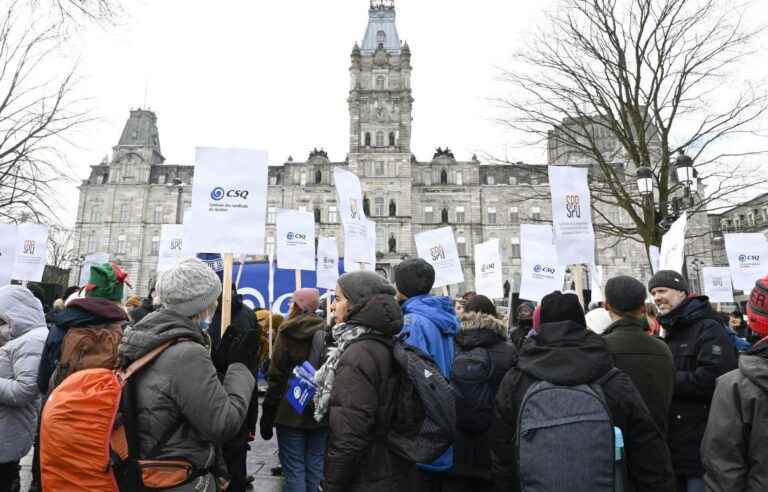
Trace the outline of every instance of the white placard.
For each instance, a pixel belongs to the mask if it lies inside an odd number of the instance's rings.
[[[335,237],[320,237],[318,241],[317,258],[317,288],[334,289],[339,276],[338,261],[338,249],[337,242]]]
[[[315,222],[313,213],[294,210],[281,209],[276,212],[276,245],[277,267],[281,269],[302,270],[315,270]]]
[[[682,274],[684,261],[685,249],[685,237],[687,225],[687,213],[683,212],[681,216],[674,222],[667,233],[663,235],[660,253],[659,270],[671,270],[676,272]]]
[[[709,297],[710,302],[717,303],[730,303],[734,302],[731,278],[731,270],[727,267],[704,267],[702,270],[702,275],[704,287],[704,294]]]
[[[268,162],[266,152],[258,150],[207,148],[197,148],[194,180],[192,194],[192,205],[188,223],[190,247],[194,252],[217,253],[241,253],[257,255],[264,254]]]
[[[521,253],[521,282],[519,298],[539,303],[544,296],[554,291],[561,290],[564,283],[566,266],[559,264],[551,225],[545,225],[521,224],[520,229]]]
[[[367,258],[374,258],[374,263],[362,262],[356,262],[352,260],[357,256],[353,250],[353,243],[349,241],[345,237],[344,250],[344,272],[351,272],[360,271],[361,267],[368,271],[372,271],[375,270],[375,263],[377,242],[376,229],[376,225],[375,221],[366,218],[367,228],[367,250],[368,248]]]
[[[768,239],[761,233],[724,234],[725,245],[734,289],[743,291],[747,296],[754,287],[757,280],[768,274]]]
[[[371,265],[375,263],[375,255],[371,259],[369,244],[367,237],[369,226],[363,210],[363,202],[361,185],[357,176],[351,172],[336,166],[334,170],[334,179],[340,216],[344,232],[345,254],[345,264],[360,263]]]
[[[590,282],[591,298],[591,302],[604,302],[603,281],[603,267],[596,265],[592,265],[590,269]]]
[[[80,277],[78,286],[83,287],[89,282],[91,266],[101,265],[110,261],[110,255],[107,253],[94,253],[92,254],[86,255],[80,269]]]
[[[648,249],[651,266],[652,274],[654,274],[659,271],[660,257],[660,248],[654,245],[650,245]]]
[[[585,263],[590,265],[595,263],[595,236],[591,218],[591,201],[588,183],[588,168],[583,168],[549,165],[548,169],[551,197],[554,238],[559,262],[564,265]]]
[[[475,256],[474,260],[475,266],[475,290],[478,294],[483,295],[491,299],[503,298],[503,288],[502,265],[499,239],[491,239],[490,241],[475,245],[474,252]]]
[[[452,227],[445,227],[423,232],[415,235],[415,240],[418,256],[432,265],[435,270],[435,280],[433,288],[437,288],[453,284],[458,284],[465,281]]]
[[[48,226],[40,224],[18,224],[17,229],[14,264],[12,277],[17,280],[39,282],[41,282],[46,262],[48,233]]]
[[[165,224],[161,226],[161,232],[158,256],[157,272],[160,273],[171,269],[177,264],[180,259],[184,258],[184,243],[185,229],[182,224]]]
[[[0,286],[8,285],[12,279],[15,255],[17,228],[16,224],[0,224]]]

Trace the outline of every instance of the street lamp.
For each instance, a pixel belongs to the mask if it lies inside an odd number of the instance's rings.
[[[692,159],[684,153],[683,149],[679,149],[676,159],[675,170],[678,181],[683,184],[689,190],[696,177]]]
[[[176,224],[182,224],[183,220],[182,200],[183,191],[186,184],[179,178],[175,178],[170,182],[165,184],[170,192],[175,186],[177,190],[176,219]]]
[[[653,171],[648,167],[641,167],[637,169],[636,179],[639,192],[642,196],[647,196],[652,195],[653,191]]]

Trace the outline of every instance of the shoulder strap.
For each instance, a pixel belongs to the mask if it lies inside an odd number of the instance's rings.
[[[151,362],[172,345],[182,341],[187,341],[191,339],[181,337],[183,338],[176,338],[165,342],[148,352],[132,363],[124,370],[118,372],[118,377],[123,384],[138,371]]]

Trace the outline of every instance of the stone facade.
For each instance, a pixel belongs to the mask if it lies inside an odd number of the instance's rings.
[[[351,54],[348,108],[350,118],[349,153],[343,161],[331,161],[325,151],[314,149],[306,161],[298,162],[290,158],[282,165],[269,168],[267,251],[274,251],[274,218],[278,208],[300,209],[315,212],[318,236],[336,236],[343,251],[332,169],[338,166],[347,167],[361,178],[366,212],[377,224],[377,269],[391,275],[392,267],[406,257],[415,255],[414,234],[448,224],[454,229],[467,280],[452,293],[473,289],[473,246],[496,237],[501,240],[505,277],[515,289],[519,286],[520,268],[519,224],[549,220],[550,212],[546,167],[539,165],[483,165],[474,155],[469,161],[457,160],[449,149],[438,149],[430,161],[419,161],[411,152],[412,113],[414,100],[411,89],[411,52],[407,43],[400,43],[395,22],[395,10],[390,1],[374,1],[370,7],[368,27],[361,46],[355,44]],[[155,114],[146,110],[133,110],[111,158],[92,168],[90,177],[81,184],[76,229],[78,255],[107,251],[125,266],[140,294],[145,294],[154,279],[161,224],[180,222],[183,209],[190,206],[193,166],[168,165],[161,153]],[[607,276],[624,273],[647,279],[650,273],[646,254],[629,240],[615,246],[615,240],[599,238],[598,259]]]
[[[768,239],[768,193],[764,193],[752,199],[721,212],[710,214],[709,219],[713,235],[713,257],[715,265],[727,266],[728,262],[723,234],[728,233],[763,233]]]

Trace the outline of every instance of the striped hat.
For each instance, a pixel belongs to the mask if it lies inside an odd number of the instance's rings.
[[[747,304],[747,316],[750,329],[764,337],[768,337],[768,275],[766,277],[757,281],[751,293],[750,298]]]

